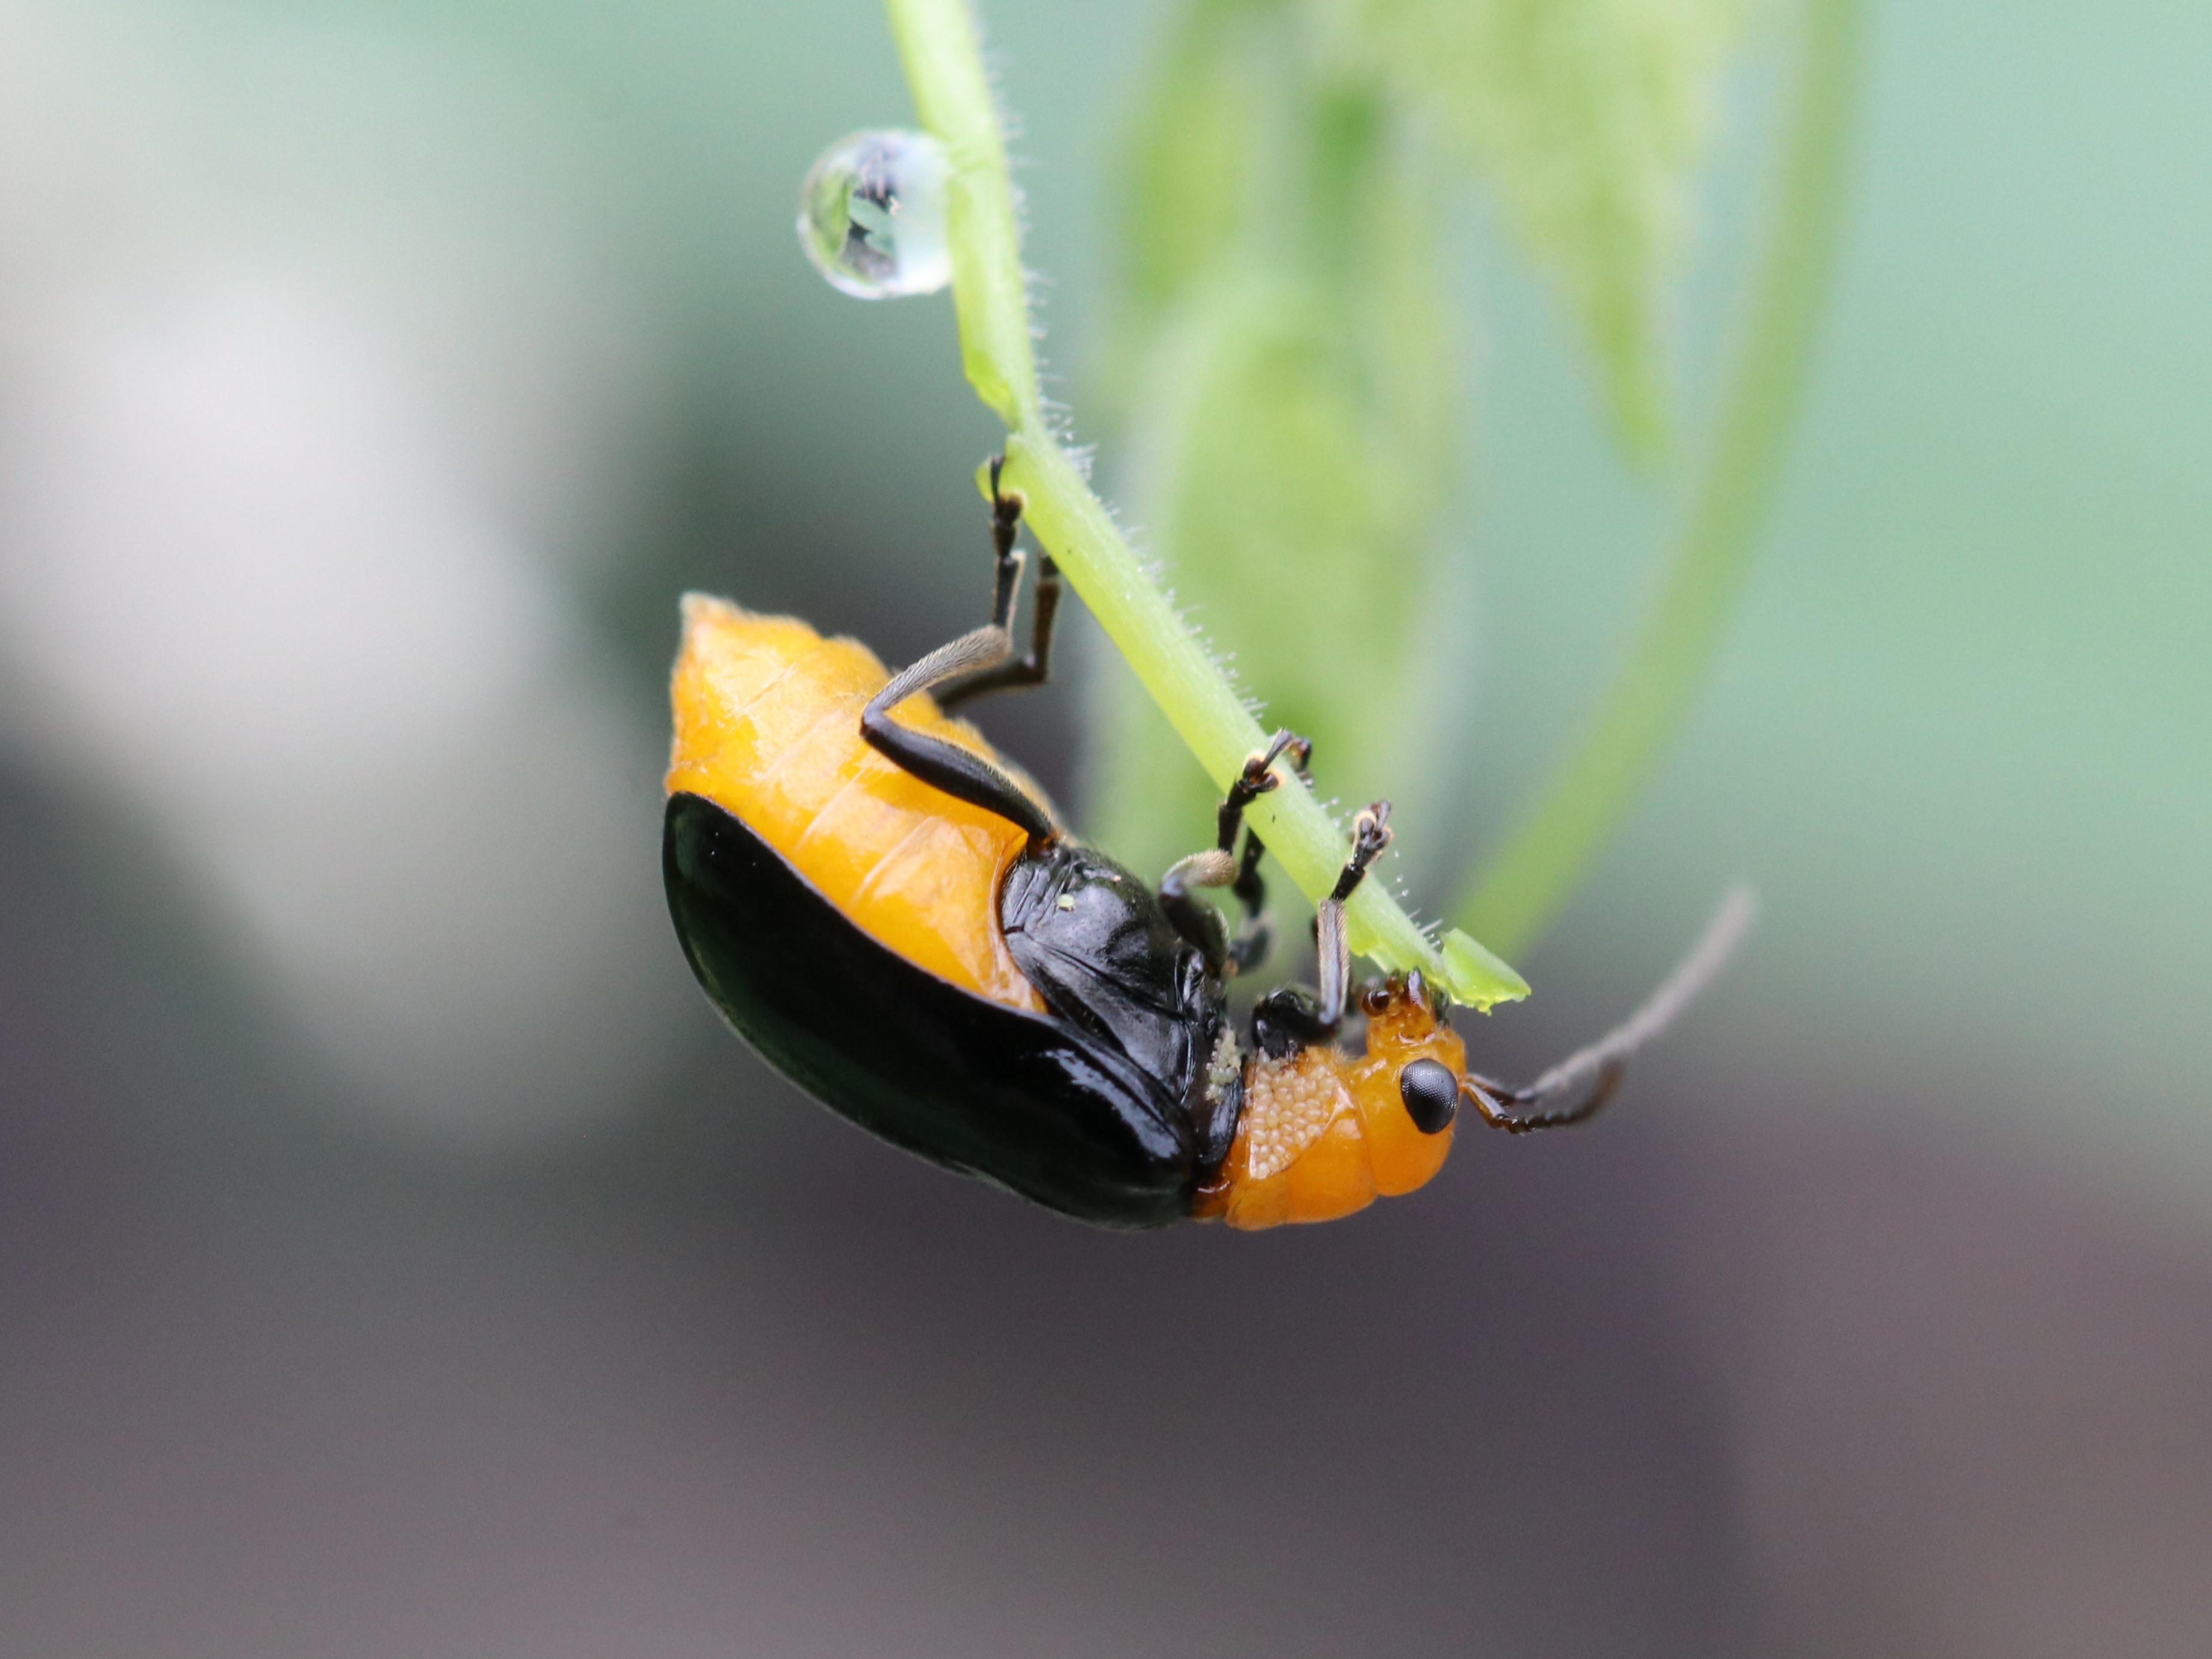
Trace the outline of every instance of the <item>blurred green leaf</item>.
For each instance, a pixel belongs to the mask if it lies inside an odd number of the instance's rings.
[[[1143,333],[1216,262],[1235,252],[1226,231],[1245,217],[1266,101],[1260,66],[1243,46],[1250,38],[1259,8],[1234,0],[1208,0],[1187,12],[1157,69],[1125,162],[1122,256],[1124,328]]]
[[[1139,449],[1136,495],[1159,547],[1173,551],[1169,569],[1178,603],[1230,660],[1242,690],[1264,701],[1267,723],[1289,726],[1314,739],[1329,789],[1360,793],[1387,781],[1389,769],[1368,726],[1398,685],[1412,584],[1392,487],[1401,472],[1371,441],[1368,422],[1341,364],[1328,310],[1306,283],[1227,276],[1198,296],[1161,338]],[[1154,744],[1169,739],[1152,731],[1115,769],[1126,785],[1103,792],[1107,841],[1150,867],[1210,839],[1212,791],[1157,799]]]
[[[1631,447],[1647,454],[1664,444],[1668,428],[1666,375],[1657,331],[1662,283],[1682,235],[1686,185],[1707,129],[1716,80],[1756,0],[1316,0],[1324,55],[1352,70],[1375,72],[1395,94],[1425,109],[1470,164],[1496,181],[1520,236],[1549,275],[1597,356],[1617,423]]]
[[[1773,487],[1804,384],[1841,222],[1859,46],[1862,0],[1813,0],[1802,9],[1790,112],[1767,237],[1713,430],[1680,529],[1644,621],[1578,737],[1521,809],[1505,843],[1469,883],[1455,908],[1467,925],[1518,951],[1551,921],[1622,820],[1685,719],[1719,648],[1755,549],[1762,508]]]
[[[1130,495],[1181,604],[1274,724],[1314,738],[1322,788],[1355,803],[1398,790],[1425,726],[1409,702],[1409,660],[1459,429],[1455,334],[1437,271],[1429,185],[1368,86],[1313,76],[1288,23],[1253,7],[1206,6],[1191,16],[1170,49],[1169,91],[1152,100],[1133,148],[1127,302],[1117,356],[1133,391]],[[1106,843],[1144,869],[1164,865],[1211,838],[1215,793],[1195,768],[1176,761],[1172,734],[1124,675],[1108,697],[1106,745],[1094,776],[1094,828]],[[1241,143],[1214,133],[1222,105],[1196,95],[1197,88],[1238,88]]]

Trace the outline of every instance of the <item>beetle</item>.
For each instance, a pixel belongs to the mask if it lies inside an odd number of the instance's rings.
[[[1444,996],[1415,973],[1370,981],[1353,996],[1343,908],[1390,840],[1387,801],[1358,813],[1347,862],[1316,912],[1317,987],[1278,988],[1258,999],[1241,1031],[1229,1008],[1227,981],[1258,965],[1270,945],[1259,838],[1243,820],[1252,802],[1280,787],[1304,787],[1311,746],[1285,731],[1245,763],[1218,808],[1216,846],[1178,861],[1156,887],[1066,830],[1036,785],[949,710],[981,695],[1046,681],[1060,578],[1049,554],[1040,558],[1027,653],[1017,654],[1012,629],[1026,556],[1017,544],[1024,497],[1000,486],[1001,458],[991,463],[992,620],[892,675],[861,644],[700,593],[686,594],[672,690],[674,729],[664,825],[664,880],[677,933],[696,977],[720,1013],[774,1065],[836,1111],[900,1146],[1085,1222],[1128,1229],[1217,1218],[1243,1231],[1334,1218],[1425,1184],[1444,1164],[1461,1106],[1515,1134],[1587,1121],[1615,1094],[1626,1060],[1718,965],[1709,939],[1634,1019],[1521,1091],[1470,1072]],[[1235,933],[1203,892],[1225,890],[1241,912]],[[1355,1010],[1365,1028],[1358,1052],[1339,1042]]]

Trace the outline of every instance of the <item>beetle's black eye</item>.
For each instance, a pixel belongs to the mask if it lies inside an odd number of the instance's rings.
[[[1413,1061],[1401,1069],[1399,1081],[1402,1100],[1416,1127],[1425,1134],[1436,1134],[1449,1127],[1454,1120],[1459,1096],[1459,1084],[1444,1064],[1425,1057]]]

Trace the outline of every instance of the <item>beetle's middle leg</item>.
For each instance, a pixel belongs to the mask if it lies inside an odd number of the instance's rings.
[[[1005,457],[994,456],[990,463],[992,538],[996,556],[992,623],[1007,639],[1006,660],[967,672],[937,692],[939,708],[949,710],[960,702],[996,691],[1038,686],[1048,679],[1051,643],[1060,591],[1060,574],[1054,559],[1040,549],[1040,568],[1033,598],[1030,647],[1026,658],[1013,658],[1011,640],[1024,557],[1015,541],[1025,501],[1019,491],[1001,491],[1000,480]]]
[[[1231,975],[1250,970],[1266,957],[1272,939],[1266,915],[1265,886],[1258,870],[1264,847],[1256,834],[1243,828],[1243,814],[1251,803],[1279,786],[1280,777],[1272,768],[1286,753],[1301,779],[1307,775],[1311,742],[1285,729],[1277,731],[1267,749],[1250,755],[1217,812],[1217,848],[1182,859],[1164,875],[1159,886],[1163,905],[1177,930],[1206,952],[1209,963],[1218,972]],[[1243,911],[1243,925],[1233,940],[1224,934],[1218,913],[1195,898],[1192,888],[1229,888]],[[1245,836],[1241,858],[1236,854],[1240,830]]]

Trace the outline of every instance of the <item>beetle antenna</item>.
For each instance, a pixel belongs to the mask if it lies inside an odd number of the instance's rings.
[[[1577,1121],[1594,1115],[1614,1093],[1629,1056],[1668,1030],[1684,1011],[1716,980],[1750,930],[1756,915],[1756,901],[1748,885],[1738,885],[1727,894],[1692,948],[1638,1009],[1614,1030],[1554,1065],[1522,1090],[1506,1090],[1486,1079],[1469,1076],[1470,1093],[1486,1121],[1515,1133]],[[1565,1110],[1532,1117],[1508,1115],[1496,1108],[1498,1100],[1514,1106],[1535,1105],[1573,1092],[1594,1076],[1598,1083],[1583,1102]]]

